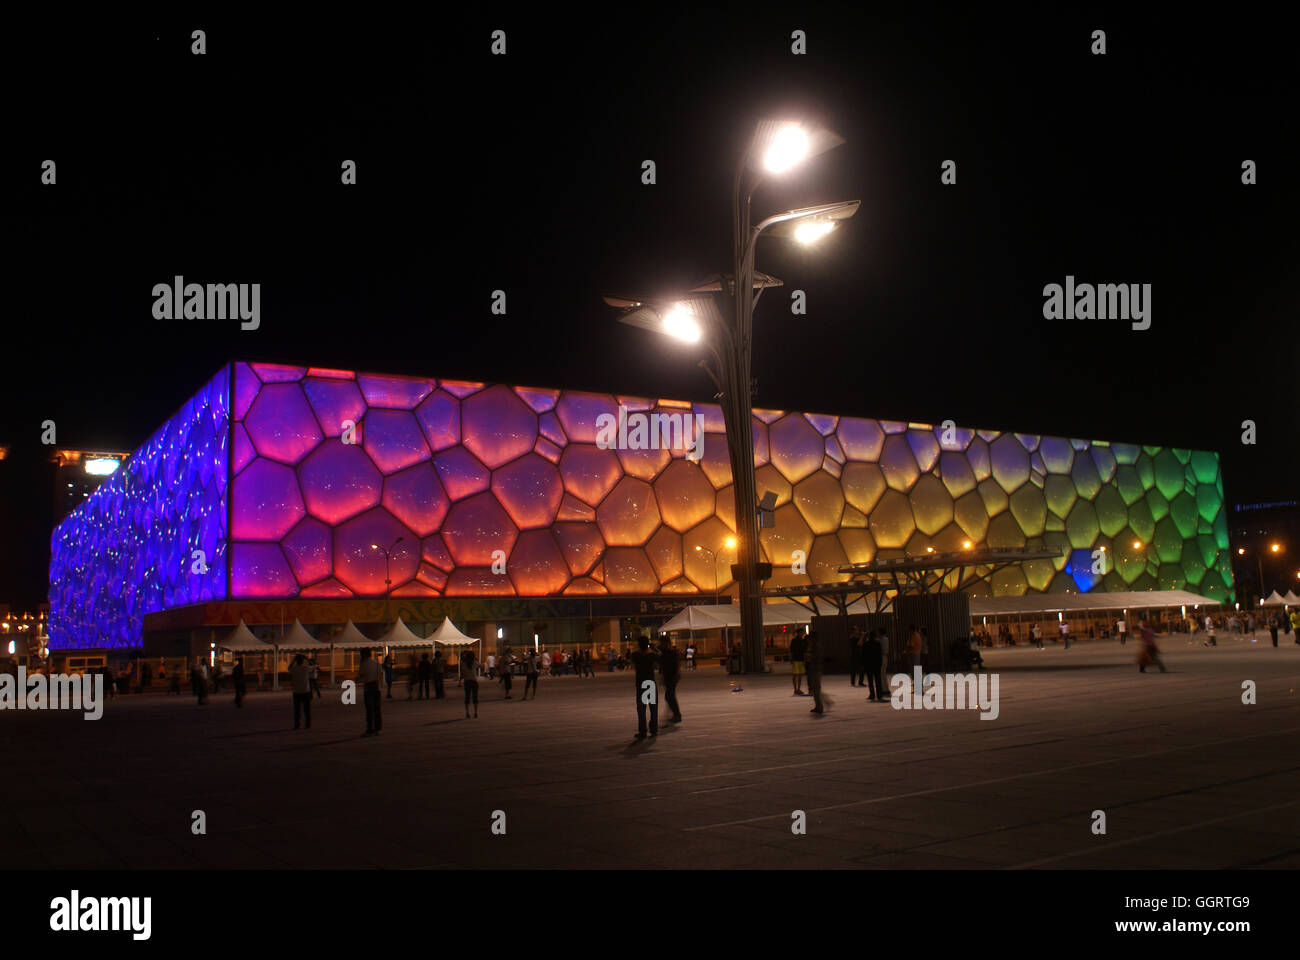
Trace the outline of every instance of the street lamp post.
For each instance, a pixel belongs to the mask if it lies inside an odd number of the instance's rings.
[[[387,623],[391,618],[390,590],[391,586],[390,555],[397,545],[403,542],[404,537],[400,536],[386,549],[372,542],[371,547],[382,552],[385,558],[385,617]]]
[[[780,175],[802,162],[844,142],[828,130],[787,122],[761,122],[737,166],[733,184],[733,272],[715,285],[696,288],[692,293],[719,292],[727,308],[721,316],[709,299],[649,304],[640,300],[605,298],[610,305],[632,308],[620,319],[692,342],[700,340],[705,332],[698,321],[703,320],[708,334],[706,342],[716,362],[716,371],[710,371],[719,390],[734,488],[737,542],[737,587],[742,639],[743,671],[762,671],[765,665],[762,620],[762,590],[758,575],[759,551],[756,480],[753,451],[752,414],[752,313],[763,288],[779,283],[764,275],[756,285],[755,252],[757,239],[765,233],[787,236],[805,244],[815,242],[858,211],[859,201],[846,201],[790,210],[751,224],[751,198],[766,174]]]

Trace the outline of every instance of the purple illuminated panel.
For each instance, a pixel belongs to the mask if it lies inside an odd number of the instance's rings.
[[[136,451],[121,469],[97,488],[53,533],[50,569],[50,644],[53,649],[138,646],[144,614],[226,596],[227,483],[230,428],[229,369],[224,369]],[[260,516],[256,505],[250,515]],[[202,564],[194,551],[202,551]]]

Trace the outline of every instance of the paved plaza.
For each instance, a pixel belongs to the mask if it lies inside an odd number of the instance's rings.
[[[729,679],[716,665],[686,674],[678,691],[685,723],[662,726],[658,738],[636,743],[633,681],[629,673],[542,679],[539,699],[504,701],[499,684],[482,682],[479,720],[464,721],[459,689],[451,683],[446,701],[410,702],[401,683],[384,705],[382,736],[362,739],[363,707],[343,705],[338,690],[315,702],[312,729],[293,731],[289,692],[252,693],[240,710],[226,691],[199,708],[192,698],[153,694],[111,700],[99,722],[60,712],[0,713],[0,795],[7,822],[0,867],[103,868],[639,868],[1203,868],[1300,867],[1300,649],[1286,636],[1276,650],[1263,633],[1257,644],[1227,636],[1216,649],[1178,636],[1160,641],[1170,673],[1137,673],[1134,648],[1111,642],[986,651],[986,665],[999,675],[999,717],[982,721],[976,711],[914,711],[872,703],[842,675],[826,678],[834,705],[823,717],[809,715],[810,699],[792,697],[789,673]],[[206,812],[207,835],[190,834],[194,810]],[[1242,705],[1242,682],[1257,685],[1257,704]],[[806,812],[806,834],[792,833],[792,812]],[[1106,813],[1106,835],[1091,832],[1096,810]],[[504,811],[506,834],[493,834],[494,811]]]

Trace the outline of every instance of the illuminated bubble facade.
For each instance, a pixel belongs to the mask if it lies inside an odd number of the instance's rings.
[[[731,583],[734,497],[719,406],[271,364],[237,363],[219,375],[56,531],[51,569],[51,634],[55,646],[138,644],[143,613],[203,600],[382,597],[386,563],[394,597],[574,596],[712,593]],[[1233,598],[1220,462],[1216,453],[760,409],[753,422],[758,488],[777,494],[776,526],[760,531],[765,557],[775,565],[770,587],[838,580],[844,563],[973,547],[1059,546],[1062,557],[1013,565],[973,591],[1011,594],[1109,589],[1189,589],[1224,601]],[[696,418],[704,436],[696,460],[680,433],[638,449],[601,447],[600,424],[621,415],[625,417]],[[194,549],[205,549],[210,573],[193,575],[188,559]]]

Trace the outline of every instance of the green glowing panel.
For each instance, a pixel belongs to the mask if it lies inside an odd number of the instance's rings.
[[[1171,501],[1169,507],[1169,512],[1182,538],[1186,539],[1195,538],[1197,531],[1198,512],[1196,498],[1183,491]]]
[[[1049,510],[1058,517],[1065,518],[1078,497],[1074,482],[1068,477],[1053,474],[1046,479],[1044,487],[1044,494]]]
[[[1018,489],[1010,498],[1011,514],[1027,536],[1040,536],[1045,529],[1046,505],[1042,491],[1032,484],[1027,484]]]
[[[980,482],[978,489],[988,515],[992,517],[1005,511],[1009,503],[1009,499],[1006,493],[993,478]]]
[[[979,493],[973,492],[960,497],[954,504],[954,517],[973,544],[979,544],[985,539],[989,524],[989,517],[982,498]]]
[[[1182,546],[1182,538],[1172,517],[1167,517],[1157,522],[1151,544],[1159,563],[1176,562],[1181,558]]]
[[[992,548],[1021,547],[1025,545],[1025,533],[1017,523],[1013,515],[1009,513],[1002,513],[990,521],[987,537],[987,545]]]
[[[1130,465],[1122,465],[1117,468],[1116,483],[1119,493],[1125,504],[1130,506],[1143,498],[1145,491],[1136,468]]]
[[[1157,522],[1169,514],[1169,500],[1157,489],[1152,489],[1147,492],[1145,498],[1146,504],[1150,512],[1153,519]]]
[[[1196,503],[1197,511],[1202,519],[1212,523],[1218,515],[1222,506],[1219,491],[1214,484],[1201,484],[1196,489]]]
[[[1106,485],[1099,493],[1095,502],[1100,530],[1108,537],[1114,537],[1127,523],[1127,506],[1115,485]]]
[[[1066,528],[1072,547],[1078,549],[1092,548],[1100,531],[1097,514],[1093,504],[1088,501],[1080,501],[1075,506],[1068,517]]]
[[[1194,451],[1191,456],[1190,464],[1198,484],[1213,484],[1218,477],[1219,459],[1216,453],[1202,451]]]
[[[920,478],[912,489],[910,495],[915,521],[917,528],[927,535],[932,536],[954,520],[954,502],[940,479],[929,474]]]
[[[1139,502],[1131,507],[1129,511],[1129,525],[1136,534],[1138,539],[1145,543],[1151,539],[1155,528],[1155,522],[1150,510],[1145,502]]]
[[[1183,465],[1179,461],[1173,450],[1163,450],[1152,459],[1155,478],[1155,485],[1167,499],[1171,499],[1184,489],[1185,478]]]

